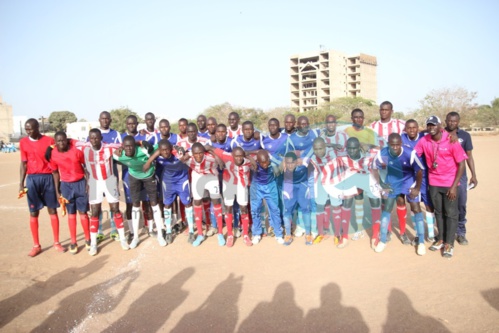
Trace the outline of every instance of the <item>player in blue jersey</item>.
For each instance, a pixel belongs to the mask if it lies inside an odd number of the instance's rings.
[[[425,211],[426,209],[425,218],[426,222],[428,231],[428,239],[430,242],[434,242],[434,236],[435,238],[434,229],[435,217],[434,210],[429,193],[428,188],[428,169],[425,158],[421,158],[421,160],[425,169],[423,172],[423,177],[421,186],[420,190],[421,200],[425,205]],[[401,135],[403,145],[412,149],[414,148],[419,140],[427,134],[423,132],[419,132],[419,126],[416,120],[412,119],[408,119],[405,124],[405,131]],[[413,245],[417,245],[418,241],[416,238]]]
[[[256,157],[257,165],[257,170],[253,172],[252,182],[250,188],[250,200],[251,214],[253,223],[252,228],[252,232],[253,236],[252,240],[253,244],[257,244],[260,242],[262,233],[262,223],[260,214],[264,198],[268,206],[269,214],[269,224],[274,230],[275,236],[279,245],[284,243],[278,204],[278,196],[277,185],[273,166],[271,166],[270,158],[268,152],[264,150],[259,150]]]
[[[381,224],[379,242],[373,244],[375,252],[382,252],[386,246],[386,239],[391,213],[395,204],[405,203],[405,196],[410,204],[411,210],[415,216],[415,223],[418,239],[418,244],[417,253],[422,256],[426,251],[424,244],[424,227],[423,216],[419,205],[420,199],[419,192],[421,187],[422,177],[424,167],[420,160],[417,156],[415,151],[407,147],[403,147],[400,134],[393,133],[388,136],[388,147],[384,147],[376,156],[373,172],[383,189],[387,190],[386,199],[381,218]],[[386,178],[383,180],[375,170],[383,168],[386,168]],[[377,239],[377,235],[373,235],[373,239]]]
[[[280,127],[279,121],[275,118],[271,118],[268,122],[269,135],[266,136],[262,135],[260,139],[260,144],[262,148],[268,151],[273,165],[280,165],[286,152],[286,146],[288,138],[288,134],[279,132]]]
[[[193,212],[189,181],[188,168],[183,162],[172,153],[173,149],[172,145],[168,140],[164,139],[158,143],[158,148],[151,156],[143,167],[144,171],[148,170],[154,161],[157,168],[160,167],[162,171],[161,176],[162,194],[164,206],[164,221],[166,229],[166,241],[168,245],[173,242],[172,230],[172,207],[177,197],[182,201],[186,208],[186,215],[189,231],[189,236],[188,240],[190,244],[195,240],[193,218]]]
[[[289,114],[285,116],[284,121],[284,128],[282,128],[280,129],[281,133],[284,133],[290,135],[297,131],[296,130],[295,126],[296,124],[296,119],[294,115],[293,114]]]
[[[292,241],[291,232],[291,221],[294,210],[300,207],[304,223],[306,238],[306,245],[312,245],[313,241],[311,230],[311,192],[310,190],[313,186],[313,177],[312,166],[303,165],[299,165],[297,161],[297,155],[293,152],[288,152],[285,156],[284,161],[283,184],[282,194],[284,206],[284,210],[283,214],[286,233],[286,238],[283,245],[290,245]]]
[[[208,130],[207,125],[207,120],[206,116],[202,115],[199,115],[197,118],[198,136],[203,137],[207,139],[211,139],[211,136]]]
[[[240,147],[247,153],[255,153],[262,148],[259,140],[255,138],[255,132],[253,123],[250,121],[245,121],[242,125],[242,134],[233,139],[231,144],[233,149],[235,147]]]
[[[225,124],[218,124],[216,127],[215,138],[214,142],[212,139],[211,145],[215,148],[221,149],[222,150],[226,152],[231,152],[232,150],[232,140],[227,134],[227,128]]]

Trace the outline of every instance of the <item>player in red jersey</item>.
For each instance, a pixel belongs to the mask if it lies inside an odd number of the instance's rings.
[[[28,136],[20,140],[20,149],[21,155],[19,191],[23,193],[27,188],[27,198],[30,214],[30,227],[34,245],[28,255],[33,257],[39,254],[42,250],[39,241],[39,236],[38,229],[39,223],[38,219],[40,210],[46,205],[50,218],[52,227],[54,243],[54,249],[62,253],[66,251],[61,245],[59,241],[59,221],[57,213],[58,202],[52,175],[52,170],[49,166],[49,162],[44,157],[47,147],[55,143],[54,139],[41,134],[39,130],[39,124],[36,119],[30,118],[25,122],[25,130]]]

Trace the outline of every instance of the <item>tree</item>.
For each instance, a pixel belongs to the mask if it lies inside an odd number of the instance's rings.
[[[322,123],[325,121],[325,117],[330,114],[336,116],[337,120],[347,123],[351,122],[351,111],[358,108],[364,112],[365,120],[365,124],[368,124],[378,119],[379,119],[379,107],[374,101],[360,97],[340,97],[322,105],[315,111],[305,113],[309,117],[310,123]]]
[[[82,118],[77,121],[79,122],[86,122],[88,121],[84,118]]]
[[[66,124],[78,121],[76,116],[73,112],[67,111],[53,111],[49,116],[48,120],[50,124],[50,125],[54,130],[55,131],[62,131],[66,129]]]
[[[477,92],[471,92],[461,87],[456,88],[444,88],[430,91],[420,102],[420,108],[409,115],[418,121],[419,124],[424,124],[426,118],[432,115],[437,115],[443,122],[448,112],[455,111],[460,114],[462,127],[469,126],[472,121],[473,116],[476,116],[477,106],[474,101],[477,95]]]
[[[495,98],[491,103],[491,105],[483,105],[478,108],[477,115],[473,124],[483,127],[494,126],[499,126],[499,98]]]
[[[126,119],[129,115],[133,115],[137,117],[138,123],[140,123],[143,121],[138,114],[137,114],[127,107],[120,107],[122,108],[113,109],[109,111],[111,116],[112,122],[111,127],[117,131],[121,133],[125,132],[126,130]]]

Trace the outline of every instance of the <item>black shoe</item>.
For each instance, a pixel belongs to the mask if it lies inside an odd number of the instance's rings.
[[[419,237],[416,236],[411,243],[412,246],[417,246],[419,243]]]
[[[130,243],[133,239],[134,238],[134,234],[133,233],[129,233],[127,237],[127,241]]]
[[[172,244],[173,240],[173,237],[171,233],[167,233],[169,234],[166,234],[165,241],[166,239],[167,244]]]
[[[457,237],[457,241],[459,244],[464,246],[469,244],[468,241],[464,235],[458,235]]]
[[[391,240],[391,232],[387,232],[386,242],[392,241]]]
[[[401,242],[405,245],[410,245],[411,243],[411,242],[406,234],[405,233],[401,235]]]
[[[188,243],[192,244],[196,239],[196,235],[195,237],[194,233],[189,233],[188,242]]]

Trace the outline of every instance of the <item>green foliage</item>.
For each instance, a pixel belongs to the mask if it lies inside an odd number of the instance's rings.
[[[122,108],[113,109],[109,111],[111,116],[112,121],[111,128],[121,133],[125,132],[126,130],[126,118],[130,115],[135,115],[137,118],[139,123],[143,122],[142,118],[136,113],[134,112],[130,109],[126,107],[120,107]]]
[[[50,114],[48,121],[49,122],[52,129],[57,132],[58,131],[64,131],[66,128],[67,123],[77,122],[77,118],[76,116],[73,112],[67,111],[55,111]]]
[[[478,108],[477,114],[473,125],[482,127],[499,126],[499,98],[495,98],[491,103],[491,105],[483,105]]]
[[[324,122],[325,117],[329,114],[335,115],[337,119],[343,122],[350,122],[352,110],[359,108],[364,112],[365,118],[365,124],[368,124],[378,119],[379,119],[379,106],[374,101],[362,98],[363,97],[340,97],[328,103],[323,104],[318,110],[311,112],[315,114],[314,121],[320,121]],[[313,115],[309,117],[310,123],[313,123],[312,119]],[[307,112],[308,117],[309,112]]]

